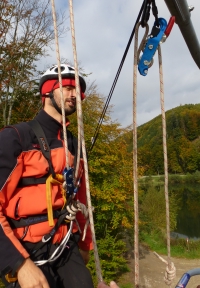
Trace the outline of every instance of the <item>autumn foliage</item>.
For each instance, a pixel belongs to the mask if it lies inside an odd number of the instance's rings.
[[[133,178],[132,131],[131,127],[122,128],[119,123],[112,120],[108,109],[95,145],[91,152],[91,140],[94,135],[104,104],[104,98],[97,93],[97,87],[93,83],[88,85],[86,93],[87,97],[83,102],[83,114],[85,138],[88,155],[89,174],[96,235],[103,274],[103,278],[108,281],[115,279],[127,270],[125,254],[127,243],[133,238],[129,237],[133,230]],[[1,27],[0,34],[1,38],[0,55],[0,127],[11,124],[32,119],[41,107],[41,102],[38,89],[38,80],[41,73],[37,66],[38,60],[47,54],[53,39],[51,12],[49,10],[49,1],[27,0],[15,1],[2,0],[0,4],[0,23]],[[185,173],[200,170],[200,139],[200,104],[181,106],[166,112],[167,128],[167,143],[169,167],[169,173]],[[157,174],[164,174],[162,139],[162,126],[161,115],[138,128],[138,172],[139,176]],[[160,208],[161,200],[152,192],[147,196],[144,192],[142,209],[145,215],[150,215],[157,225],[163,225],[163,218],[159,218],[152,210],[153,204]],[[77,118],[75,114],[70,119],[71,124],[69,128],[76,136],[77,132]],[[89,265],[91,272],[95,275],[94,260]],[[57,27],[62,30],[62,18]]]
[[[200,133],[200,104],[188,104],[171,109],[166,112],[167,145],[168,167],[168,172],[172,174],[180,174],[193,173],[196,171],[200,171],[200,139],[199,141]],[[162,121],[161,114],[150,121],[138,127],[138,167],[143,170],[143,175],[164,175],[164,170],[162,134]],[[127,136],[127,143],[129,146],[129,151],[132,151],[132,133],[128,132]]]

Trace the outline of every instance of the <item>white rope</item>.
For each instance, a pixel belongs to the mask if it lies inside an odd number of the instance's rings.
[[[75,72],[76,90],[77,109],[78,129],[78,142],[82,144],[82,150],[84,165],[86,188],[87,201],[89,216],[90,225],[94,250],[94,254],[96,270],[97,277],[99,282],[103,281],[100,263],[97,246],[94,226],[93,213],[92,209],[93,210],[91,202],[90,189],[89,181],[88,168],[87,157],[85,143],[84,134],[83,119],[81,102],[80,91],[79,79],[78,72],[78,67],[76,50],[75,33],[74,23],[73,10],[73,5],[72,0],[69,0],[70,18],[71,32],[72,38],[72,42],[74,61]],[[77,178],[79,166],[80,159],[80,155],[78,155],[77,160],[77,164],[75,174],[75,178]],[[80,154],[80,144],[78,144],[78,150]]]
[[[52,262],[59,258],[63,251],[66,247],[66,245],[70,237],[72,230],[73,225],[73,221],[70,222],[70,227],[66,235],[63,239],[62,241],[53,253],[49,258],[50,259],[37,261],[33,262],[38,266],[41,266],[49,262]]]
[[[139,219],[138,214],[138,198],[137,167],[137,119],[136,115],[137,101],[137,65],[139,60],[139,56],[140,52],[144,50],[144,48],[146,41],[146,37],[148,33],[148,24],[146,27],[146,32],[138,50],[138,32],[140,24],[139,22],[136,27],[135,34],[134,59],[134,68],[133,91],[133,167],[134,189],[134,245],[135,267],[135,287],[139,287],[139,256],[138,233],[138,223]],[[153,253],[167,265],[164,280],[167,285],[171,285],[172,282],[176,275],[176,269],[173,262],[171,261],[170,250],[170,224],[169,207],[168,184],[168,165],[167,152],[166,129],[166,124],[164,104],[164,88],[163,79],[162,62],[161,49],[159,44],[158,49],[159,66],[160,86],[160,92],[161,112],[162,116],[163,138],[163,146],[165,178],[165,190],[166,212],[166,226],[167,240],[168,262],[161,257],[155,252]],[[152,60],[149,69],[153,63]]]
[[[165,273],[164,280],[166,284],[167,285],[171,285],[172,281],[175,279],[176,275],[176,268],[173,262],[170,263],[170,267],[169,268],[169,263],[157,253],[154,251],[153,253],[163,262],[167,265]]]
[[[167,285],[171,285],[171,283],[174,278],[170,276],[170,275],[174,275],[174,271],[170,274],[170,271],[173,271],[174,264],[171,262],[170,241],[170,216],[169,207],[168,178],[168,167],[167,148],[166,127],[165,107],[164,106],[164,87],[163,78],[162,59],[161,48],[159,44],[158,49],[159,70],[160,86],[160,92],[161,112],[162,118],[163,138],[163,144],[164,164],[165,184],[165,192],[166,212],[166,227],[167,247],[168,261],[166,273],[167,274],[164,275],[169,276],[167,281],[167,277],[165,282]]]
[[[137,179],[138,177],[137,156],[137,77],[138,55],[138,31],[140,24],[139,22],[136,26],[135,33],[134,57],[134,61],[133,82],[133,178],[134,200],[134,255],[135,277],[135,287],[138,288],[139,286],[139,248],[138,231],[139,227],[138,226],[139,217],[138,216],[138,183]]]
[[[80,91],[80,87],[78,70],[78,66],[76,49],[75,34],[74,20],[73,13],[73,4],[71,0],[69,0],[69,4],[70,22],[71,29],[72,43],[73,52],[74,62],[75,73],[76,93],[76,104],[77,112],[78,132],[78,141],[77,158],[76,162],[75,181],[76,181],[78,176],[80,163],[80,158],[81,144],[82,138],[84,138],[82,123],[83,123],[82,116],[82,109]]]
[[[52,262],[56,260],[62,253],[65,248],[68,241],[72,232],[73,222],[74,221],[76,220],[76,213],[80,211],[84,216],[86,220],[82,240],[84,241],[86,234],[87,228],[89,223],[88,214],[89,216],[88,210],[84,204],[79,201],[75,201],[71,204],[67,205],[66,209],[69,213],[70,214],[66,216],[65,219],[70,221],[70,227],[66,235],[62,241],[51,256],[46,260],[35,261],[34,263],[38,266],[41,266],[49,262]]]
[[[54,0],[51,0],[52,6],[52,13],[54,26],[55,42],[56,46],[56,50],[58,69],[58,75],[59,81],[60,93],[61,105],[62,117],[63,133],[64,143],[66,162],[66,168],[69,169],[69,165],[68,148],[67,136],[66,125],[66,120],[64,103],[63,90],[62,83],[61,68],[59,47],[58,38],[58,34],[56,20],[56,13]]]
[[[133,85],[133,179],[134,201],[134,255],[135,277],[135,288],[139,287],[139,238],[138,234],[139,227],[138,222],[139,224],[138,205],[138,174],[137,153],[137,75],[139,56],[140,53],[144,48],[149,29],[149,25],[146,25],[146,29],[141,43],[138,50],[138,35],[139,27],[141,23],[140,22],[136,25],[135,34],[134,54]]]

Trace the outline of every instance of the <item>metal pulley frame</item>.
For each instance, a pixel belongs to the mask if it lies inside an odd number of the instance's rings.
[[[187,1],[185,0],[164,0],[172,16],[175,16],[175,21],[179,28],[182,34],[190,52],[194,60],[198,67],[199,69],[200,67],[200,47],[199,42],[194,29],[191,19],[191,13],[190,13],[193,9],[193,7],[189,7]]]

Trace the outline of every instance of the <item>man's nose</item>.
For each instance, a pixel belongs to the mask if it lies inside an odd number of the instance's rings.
[[[70,91],[70,96],[76,98],[76,89],[75,88]]]

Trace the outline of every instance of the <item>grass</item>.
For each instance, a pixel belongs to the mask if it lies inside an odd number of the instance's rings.
[[[123,288],[133,288],[134,287],[132,283],[128,283],[126,284],[121,285],[118,287]]]
[[[200,241],[190,240],[187,243],[186,239],[171,239],[171,245],[170,243],[171,251],[171,256],[173,257],[189,259],[199,259],[200,253]],[[167,255],[167,246],[166,241],[161,233],[162,232],[156,232],[154,231],[149,234],[150,233],[142,233],[142,240],[152,251],[156,251],[158,254]]]
[[[196,171],[195,173],[191,174],[190,173],[184,174],[169,174],[169,183],[173,184],[188,183],[200,183],[200,171]],[[149,176],[144,176],[140,178],[139,179],[139,184],[150,184],[150,183],[154,185],[164,185],[165,177],[164,175],[151,175]]]

